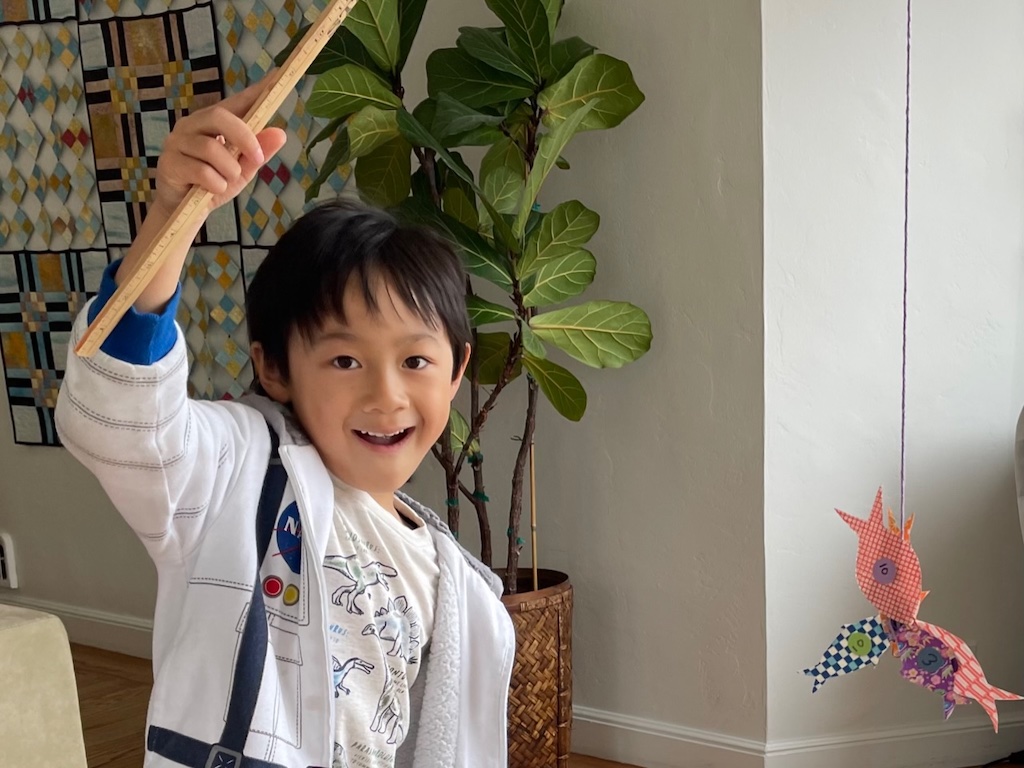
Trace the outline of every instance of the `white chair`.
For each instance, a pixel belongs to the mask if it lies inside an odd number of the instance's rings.
[[[77,687],[67,634],[61,621],[53,615],[20,607],[0,604],[0,765],[4,768],[86,768],[87,764],[82,731]]]

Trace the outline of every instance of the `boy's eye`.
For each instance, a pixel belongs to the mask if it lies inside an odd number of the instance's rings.
[[[426,367],[429,365],[429,361],[425,358],[420,356],[413,356],[406,359],[406,364],[410,369],[418,370]]]
[[[353,358],[349,356],[340,356],[332,359],[332,364],[336,367],[345,370],[353,369],[359,367],[358,362]]]

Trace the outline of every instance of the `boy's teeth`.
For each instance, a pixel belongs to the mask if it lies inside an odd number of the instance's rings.
[[[393,433],[380,433],[363,430],[354,430],[359,434],[361,439],[369,443],[382,446],[389,445],[396,445],[402,441],[411,428],[406,428]]]

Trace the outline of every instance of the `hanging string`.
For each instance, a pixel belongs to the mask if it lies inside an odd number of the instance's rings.
[[[902,351],[901,392],[901,452],[900,475],[900,531],[904,530],[906,514],[906,450],[907,396],[907,327],[908,305],[908,237],[909,205],[910,101],[911,71],[911,8],[912,0],[907,0],[906,55],[905,126],[904,204],[903,251]]]

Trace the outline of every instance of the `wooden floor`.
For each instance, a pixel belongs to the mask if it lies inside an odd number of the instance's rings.
[[[149,696],[152,684],[151,666],[149,661],[80,645],[71,645],[77,681],[88,764],[90,768],[138,768],[142,765],[145,723]],[[569,768],[629,768],[620,764],[583,756],[573,756]]]

